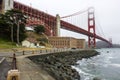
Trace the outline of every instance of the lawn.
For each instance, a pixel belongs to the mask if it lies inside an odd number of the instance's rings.
[[[0,37],[0,46],[1,50],[3,48],[16,48],[16,44],[11,42],[7,40],[1,39]]]

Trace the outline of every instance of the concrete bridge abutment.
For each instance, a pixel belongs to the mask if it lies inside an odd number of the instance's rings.
[[[0,0],[0,13],[4,13],[8,10],[13,9],[13,6],[14,0]]]

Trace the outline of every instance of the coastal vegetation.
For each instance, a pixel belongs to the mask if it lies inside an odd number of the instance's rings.
[[[41,34],[45,32],[45,29],[43,25],[37,25],[34,29],[34,30],[37,34]]]
[[[9,48],[15,48],[16,46],[16,44],[8,40],[0,38],[0,49]]]
[[[20,42],[26,38],[25,32],[25,28],[26,18],[22,12],[21,11],[12,9],[13,10],[9,10],[4,14],[0,14],[0,38],[3,40],[8,41],[14,43],[20,44]]]
[[[0,14],[0,48],[9,48],[18,47],[15,45],[19,45],[20,46],[22,41],[26,39],[26,38],[30,36],[27,35],[27,30],[25,29],[26,21],[27,17],[22,12],[18,10],[11,9],[11,10],[6,11],[6,13],[2,14]],[[45,30],[45,29],[43,25],[37,25],[34,30],[33,33],[36,34],[40,35],[44,34]],[[41,44],[47,44],[45,43],[49,41],[44,37],[45,38],[38,38],[37,40],[41,42]]]

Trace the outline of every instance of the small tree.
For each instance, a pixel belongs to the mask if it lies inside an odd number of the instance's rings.
[[[25,24],[26,22],[26,18],[22,12],[21,11],[12,9],[13,10],[8,10],[5,14],[5,16],[6,22],[10,24],[11,26],[11,39],[13,42],[13,34],[14,36],[13,31],[14,30],[13,27],[16,26],[17,26],[17,27],[16,31],[17,30],[16,34],[17,36],[16,37],[18,45],[20,42],[20,26],[21,24]]]
[[[10,30],[8,29],[10,29],[9,24],[8,25],[4,19],[4,15],[2,14],[0,14],[0,38],[4,38],[5,39],[10,40],[10,36],[9,38],[10,34]],[[6,36],[6,34],[7,34],[7,35]]]
[[[45,29],[43,25],[38,25],[38,26],[34,28],[34,29],[37,34],[41,34],[45,32]]]

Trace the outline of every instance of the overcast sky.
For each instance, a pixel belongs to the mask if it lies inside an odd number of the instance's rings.
[[[40,10],[48,13],[55,16],[56,14],[60,14],[58,15],[63,16],[71,14],[87,8],[93,6],[95,9],[95,15],[96,15],[99,22],[95,22],[100,24],[102,29],[103,29],[104,35],[105,35],[107,39],[112,38],[113,43],[119,43],[120,45],[120,35],[119,37],[120,31],[120,0],[15,0],[30,6],[31,4],[31,6]],[[79,38],[86,38],[85,36],[74,33],[69,33],[69,31],[61,30],[61,35],[68,36],[73,36]]]

